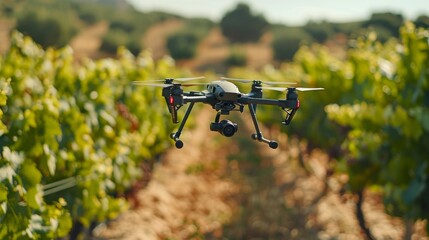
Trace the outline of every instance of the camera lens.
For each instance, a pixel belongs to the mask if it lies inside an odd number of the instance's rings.
[[[220,122],[212,122],[210,125],[210,130],[212,131],[216,131],[227,137],[231,137],[232,136],[237,132],[238,128],[237,124],[232,122],[228,120],[223,120]]]
[[[223,130],[223,135],[227,137],[230,137],[234,135],[236,131],[236,129],[233,125],[229,124],[226,124],[223,129],[222,132]]]
[[[237,126],[238,125],[234,123],[229,120],[222,120],[220,123],[222,126],[221,134],[227,137],[229,137],[233,136],[238,129]]]

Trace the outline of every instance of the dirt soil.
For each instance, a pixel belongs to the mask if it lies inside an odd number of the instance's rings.
[[[15,24],[13,20],[7,19],[0,19],[0,54],[2,54],[6,53],[9,48],[10,44],[10,32],[14,25]]]
[[[224,63],[231,53],[231,47],[228,41],[222,34],[220,29],[215,27],[202,39],[197,48],[196,55],[193,59],[178,61],[178,65],[192,70],[201,71],[211,70],[220,73],[226,72],[226,67]],[[109,26],[108,22],[102,21],[87,27],[82,30],[71,40],[69,44],[74,51],[75,59],[78,62],[86,58],[95,59],[99,59],[105,57],[115,57],[114,55],[110,55],[99,51],[103,36],[107,33]],[[167,55],[166,42],[168,35],[180,29],[184,24],[183,20],[171,19],[152,25],[145,33],[141,40],[144,49],[151,51],[152,55],[154,59],[159,59]],[[242,53],[246,55],[246,67],[253,69],[259,69],[271,63],[273,56],[272,50],[270,45],[272,40],[272,34],[268,33],[263,36],[259,42],[243,44],[233,48],[239,48]],[[0,19],[0,49],[0,53],[6,52],[9,46],[9,34],[10,30],[13,26],[13,21],[10,20]]]
[[[273,36],[271,32],[266,32],[257,43],[248,43],[243,46],[245,46],[246,62],[247,62],[246,66],[253,69],[260,69],[267,65],[272,63],[273,57],[273,52],[271,44],[273,40]]]
[[[143,37],[142,41],[144,48],[149,50],[152,52],[154,59],[158,59],[168,54],[166,48],[166,40],[169,35],[180,29],[184,25],[183,21],[175,19],[171,19],[153,25],[146,31]]]
[[[344,176],[325,177],[331,160],[322,150],[307,151],[304,143],[273,130],[264,129],[265,136],[277,139],[280,145],[278,149],[272,150],[265,144],[254,141],[249,136],[255,130],[247,113],[233,113],[231,117],[239,124],[239,132],[230,139],[209,131],[209,123],[214,119],[215,113],[206,107],[198,113],[196,125],[193,129],[186,128],[182,138],[185,144],[183,149],[170,149],[155,166],[152,179],[147,187],[138,192],[139,206],[126,212],[114,221],[98,226],[95,231],[96,239],[364,239],[355,217],[355,200],[353,196],[339,193]],[[384,213],[382,201],[378,193],[366,192],[363,207],[368,225],[376,239],[403,239],[405,228],[403,222]],[[424,232],[424,223],[420,222],[414,225],[413,239],[428,239]]]
[[[262,36],[259,42],[240,44],[230,44],[226,37],[223,36],[220,28],[214,27],[209,33],[199,44],[197,49],[196,56],[191,60],[178,63],[182,66],[199,71],[212,70],[216,71],[218,73],[225,73],[227,70],[224,64],[225,60],[230,56],[231,52],[235,50],[245,55],[246,59],[246,67],[252,69],[260,69],[267,65],[272,63],[273,55],[271,47],[272,37],[272,33],[267,33]]]
[[[225,66],[223,66],[223,63],[230,53],[230,48],[229,44],[227,40],[222,34],[220,28],[214,27],[216,28],[211,29],[207,35],[201,41],[198,45],[196,50],[196,54],[194,58],[190,60],[180,61],[179,64],[180,66],[200,71],[213,70],[218,73],[225,72],[226,70]]]
[[[107,32],[110,25],[106,22],[102,21],[95,24],[86,28],[81,31],[71,40],[70,45],[74,51],[75,59],[79,61],[85,58],[90,58],[95,59],[99,58],[104,57],[99,51],[99,46],[100,48],[102,42],[102,38]]]

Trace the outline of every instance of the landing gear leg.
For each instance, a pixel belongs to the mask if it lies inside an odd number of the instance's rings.
[[[182,148],[184,144],[183,143],[179,138],[186,122],[192,110],[194,103],[195,102],[191,102],[187,110],[181,123],[177,132],[173,133],[170,134],[170,136],[175,142],[175,144],[176,148],[180,149]]]
[[[252,105],[250,104],[248,104],[251,116],[255,127],[256,133],[251,135],[252,139],[260,141],[268,144],[270,148],[275,149],[278,147],[278,143],[277,142],[273,140],[269,140],[263,137],[263,136],[260,130],[259,125],[257,120],[255,111]]]

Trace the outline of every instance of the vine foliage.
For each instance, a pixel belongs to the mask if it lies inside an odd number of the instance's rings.
[[[75,222],[87,227],[94,221],[102,221],[116,217],[120,212],[127,208],[127,203],[123,196],[126,191],[140,175],[140,164],[160,153],[170,146],[168,135],[171,131],[166,123],[170,119],[160,98],[161,94],[153,89],[135,88],[131,85],[131,81],[179,74],[170,58],[155,62],[146,52],[136,57],[124,49],[119,49],[117,59],[87,60],[80,64],[75,62],[71,48],[44,50],[30,39],[14,32],[10,49],[0,60],[0,226],[0,239],[21,239],[58,238],[68,234]]]

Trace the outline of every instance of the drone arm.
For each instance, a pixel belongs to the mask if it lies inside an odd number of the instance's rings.
[[[193,103],[200,102],[204,103],[208,102],[208,97],[206,96],[183,96],[183,103]]]
[[[240,99],[242,104],[256,104],[269,105],[278,106],[282,108],[295,108],[297,105],[297,101],[289,100],[284,100],[268,99],[258,98],[248,97],[244,97]]]
[[[247,104],[255,104],[272,105],[281,107],[286,113],[286,115],[285,119],[282,123],[282,124],[287,125],[289,125],[293,118],[296,112],[299,108],[300,104],[298,99],[287,100],[283,100],[267,99],[258,98],[246,97],[248,98],[244,98]]]

